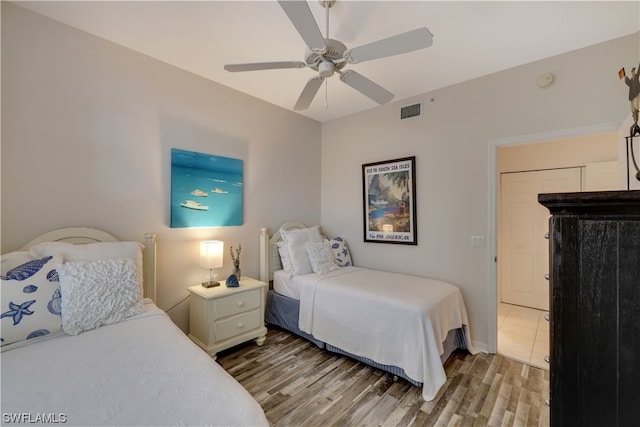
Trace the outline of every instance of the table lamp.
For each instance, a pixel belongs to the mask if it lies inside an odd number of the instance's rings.
[[[220,284],[216,279],[217,274],[214,274],[214,269],[219,268],[223,266],[223,250],[224,244],[222,241],[212,240],[200,242],[200,265],[204,268],[209,268],[208,282],[202,282],[202,286],[208,288],[216,286]]]

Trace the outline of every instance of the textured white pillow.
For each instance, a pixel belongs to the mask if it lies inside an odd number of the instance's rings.
[[[134,262],[126,258],[92,261],[68,262],[58,266],[62,299],[62,327],[67,334],[74,335],[105,325],[117,323],[127,318],[143,312],[142,295],[137,278],[137,269]]]
[[[282,231],[282,235],[287,247],[291,268],[290,275],[292,276],[311,273],[313,271],[305,245],[308,242],[322,242],[322,238],[320,234],[319,226],[309,227],[311,228],[297,229],[287,231]]]
[[[330,245],[326,240],[322,242],[307,242],[305,245],[312,267],[314,273],[323,274],[337,270],[340,268],[334,261],[334,255]]]
[[[0,341],[3,345],[61,331],[60,302],[60,294],[58,278],[55,267],[62,262],[62,256],[47,256],[39,259],[32,259],[20,265],[15,266],[2,274],[0,297],[0,309],[1,317],[0,328],[1,336]],[[20,253],[16,259],[24,259],[24,253]]]
[[[137,269],[137,278],[141,291],[143,288],[143,261],[142,250],[145,246],[137,242],[126,242],[101,242],[86,244],[75,244],[64,242],[46,242],[35,245],[30,248],[31,255],[35,257],[41,257],[59,254],[63,256],[64,262],[93,261],[111,259],[129,258],[134,262]]]

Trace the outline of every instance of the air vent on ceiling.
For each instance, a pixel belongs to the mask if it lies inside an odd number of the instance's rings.
[[[412,105],[401,107],[401,120],[404,119],[420,116],[421,115],[421,111],[422,103],[417,103]]]

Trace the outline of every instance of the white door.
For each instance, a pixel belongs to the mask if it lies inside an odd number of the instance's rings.
[[[548,274],[549,264],[548,240],[543,237],[548,231],[549,214],[547,209],[537,202],[538,193],[575,192],[581,190],[581,168],[559,169],[501,174],[499,225],[499,246],[498,263],[501,298],[502,302],[530,307],[543,310],[549,310],[549,287],[544,275]]]

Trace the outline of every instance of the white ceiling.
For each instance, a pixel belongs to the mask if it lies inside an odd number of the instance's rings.
[[[636,32],[640,30],[640,3],[636,1],[619,2],[571,1],[562,2],[542,1],[466,1],[372,1],[338,0],[330,10],[330,37],[341,41],[350,48],[426,25],[434,35],[433,45],[429,48],[398,56],[348,66],[394,93],[396,101],[492,73]],[[227,86],[288,109],[292,109],[307,80],[316,72],[306,68],[230,73],[223,70],[223,64],[276,61],[304,61],[304,42],[275,0],[251,1],[111,1],[97,2],[71,1],[13,2],[21,6]],[[325,121],[375,107],[375,103],[342,82],[335,75],[328,80],[328,108],[325,108],[325,87],[321,88],[309,109],[300,113],[319,121]],[[324,11],[318,0],[307,0],[323,35],[326,26]]]

